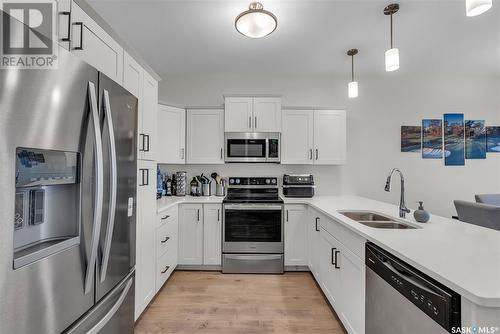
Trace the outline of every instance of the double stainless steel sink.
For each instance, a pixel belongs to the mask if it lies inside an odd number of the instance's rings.
[[[359,223],[373,228],[386,229],[414,229],[417,228],[404,222],[396,219],[376,212],[368,211],[339,211],[339,213]]]

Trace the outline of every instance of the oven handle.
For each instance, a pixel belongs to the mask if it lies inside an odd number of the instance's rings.
[[[224,207],[225,210],[265,210],[267,211],[278,210],[282,211],[283,207],[282,205],[271,205],[251,204],[225,204]]]

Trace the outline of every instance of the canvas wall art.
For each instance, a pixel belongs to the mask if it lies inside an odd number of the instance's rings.
[[[443,121],[445,161],[445,166],[461,166],[465,165],[465,148],[464,125],[464,114],[450,113],[448,114],[444,114]]]
[[[421,150],[421,126],[401,126],[401,152],[410,152],[419,153]]]
[[[492,127],[486,127],[487,131],[486,138],[487,136],[487,152],[496,153],[500,153],[500,126],[494,126]]]
[[[438,119],[424,119],[422,122],[422,158],[427,159],[442,159],[443,155],[442,130],[442,120]]]
[[[466,120],[465,123],[465,149],[466,147],[465,156],[466,159],[486,159],[486,135],[485,120]]]

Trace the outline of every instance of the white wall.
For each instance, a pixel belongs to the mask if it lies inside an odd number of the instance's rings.
[[[445,167],[442,160],[424,160],[417,154],[400,152],[400,125],[420,125],[422,118],[440,118],[445,112],[464,112],[466,119],[485,119],[489,125],[500,125],[500,77],[417,76],[408,78],[401,77],[395,72],[381,77],[370,77],[360,78],[360,97],[353,100],[346,99],[346,78],[326,76],[292,76],[248,75],[242,76],[227,74],[196,76],[168,77],[160,83],[160,102],[178,106],[222,106],[224,94],[282,94],[284,106],[309,106],[346,108],[348,112],[348,164],[344,166],[321,166],[241,165],[237,164],[222,166],[163,166],[169,170],[186,170],[190,175],[215,171],[225,176],[248,175],[280,175],[284,173],[309,172],[315,175],[318,185],[317,194],[354,193],[379,200],[397,203],[399,198],[399,186],[394,186],[391,194],[383,192],[386,175],[392,167],[400,167],[405,174],[407,186],[407,202],[409,207],[416,208],[416,200],[423,200],[427,209],[437,214],[449,216],[455,213],[452,201],[456,199],[473,200],[474,193],[500,192],[500,154],[489,154],[486,160],[477,161],[467,160],[465,167]]]

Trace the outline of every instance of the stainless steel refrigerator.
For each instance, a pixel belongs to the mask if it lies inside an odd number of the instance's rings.
[[[136,155],[137,99],[120,86],[77,57],[59,47],[58,69],[0,70],[0,333],[133,333],[134,310]]]

